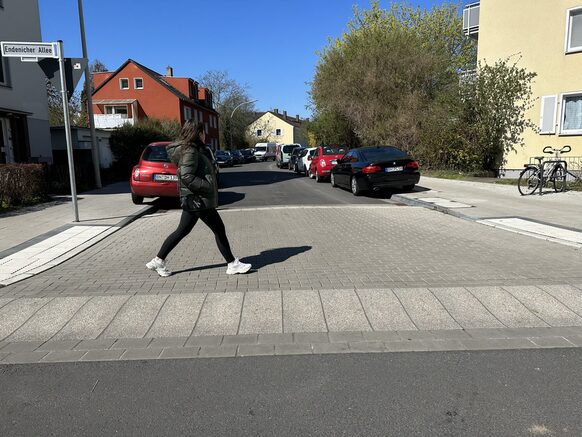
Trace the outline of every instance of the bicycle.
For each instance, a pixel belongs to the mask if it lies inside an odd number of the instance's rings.
[[[554,159],[545,161],[543,156],[532,158],[538,161],[538,164],[525,164],[525,167],[520,174],[518,181],[518,189],[521,195],[532,195],[539,187],[539,194],[542,195],[542,190],[547,182],[551,182],[555,192],[565,192],[567,175],[568,173],[566,161],[560,159],[561,153],[567,153],[571,151],[571,147],[567,145],[559,149],[555,149],[550,146],[545,146],[542,153],[554,154]]]

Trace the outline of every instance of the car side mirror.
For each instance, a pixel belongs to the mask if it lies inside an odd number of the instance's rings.
[[[312,160],[312,157],[310,156],[308,156],[307,160],[310,161]]]

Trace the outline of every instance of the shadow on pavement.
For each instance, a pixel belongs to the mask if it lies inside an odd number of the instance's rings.
[[[303,177],[292,172],[279,170],[277,171],[234,171],[221,173],[221,188],[226,188],[250,186],[267,185]]]
[[[283,262],[292,257],[308,251],[312,249],[312,246],[301,246],[297,247],[285,247],[266,250],[257,255],[241,258],[241,261],[247,263],[251,263],[253,270],[256,270],[266,266]]]
[[[115,182],[107,185],[100,189],[93,190],[89,191],[85,191],[84,194],[101,195],[106,194],[114,194],[131,193],[130,184],[129,186],[129,181],[122,181],[120,182]]]
[[[220,191],[218,197],[218,201],[219,207],[222,206],[231,204],[236,203],[243,200],[245,198],[245,194],[243,193],[227,191],[226,192],[222,191]]]

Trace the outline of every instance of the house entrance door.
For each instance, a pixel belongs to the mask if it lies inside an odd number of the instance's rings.
[[[12,139],[12,134],[9,119],[0,117],[0,163],[14,163],[14,153]]]

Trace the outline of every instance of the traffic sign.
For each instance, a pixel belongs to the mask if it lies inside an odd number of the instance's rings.
[[[5,57],[35,58],[53,58],[58,59],[59,57],[58,44],[54,42],[45,43],[39,42],[0,42],[2,56]]]
[[[84,69],[88,61],[83,58],[64,58],[65,66],[65,75],[68,98],[71,98],[78,83],[84,71]],[[45,74],[46,77],[54,88],[61,91],[61,86],[60,79],[57,73],[59,70],[59,63],[57,60],[49,59],[43,59],[38,62],[38,64]]]

